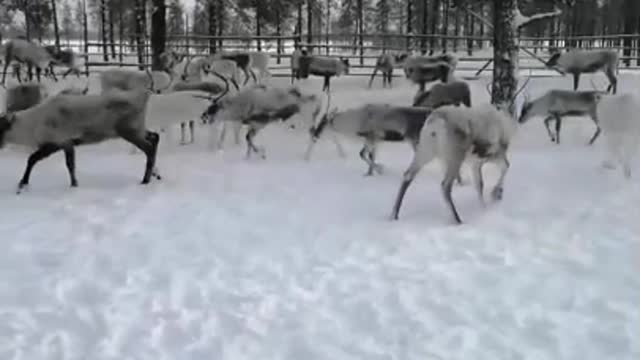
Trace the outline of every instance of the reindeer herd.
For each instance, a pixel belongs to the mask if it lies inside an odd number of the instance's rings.
[[[438,157],[444,164],[444,175],[441,185],[442,194],[456,223],[463,223],[452,198],[452,188],[456,179],[461,183],[460,168],[467,161],[472,169],[473,183],[481,203],[485,205],[482,166],[489,161],[500,168],[500,177],[491,192],[493,201],[502,200],[504,181],[509,168],[508,151],[517,126],[535,117],[542,117],[552,142],[559,143],[562,117],[575,115],[591,117],[597,129],[588,144],[593,144],[602,132],[606,139],[609,155],[622,166],[625,177],[631,177],[630,163],[640,141],[640,97],[634,93],[616,95],[618,55],[614,52],[574,50],[553,55],[546,65],[574,76],[574,90],[553,89],[533,100],[526,97],[516,120],[509,112],[531,77],[518,89],[510,105],[504,108],[488,104],[472,104],[471,90],[467,82],[455,77],[457,58],[447,54],[432,57],[406,54],[383,54],[378,58],[368,84],[369,89],[379,71],[383,76],[383,87],[392,87],[393,70],[401,68],[409,81],[418,86],[417,94],[405,104],[370,103],[343,110],[331,107],[331,78],[349,73],[348,59],[311,55],[297,47],[291,57],[291,83],[316,75],[324,79],[322,90],[327,92],[326,97],[302,89],[298,85],[280,86],[269,84],[269,55],[263,52],[235,51],[190,58],[170,50],[160,56],[161,70],[141,72],[113,69],[100,73],[100,93],[88,94],[89,84],[83,89],[69,88],[50,96],[43,84],[25,83],[6,89],[6,110],[0,117],[0,148],[6,143],[27,146],[33,149],[18,186],[18,193],[29,184],[31,171],[38,162],[59,151],[63,151],[72,188],[78,185],[75,170],[75,147],[117,138],[124,139],[146,155],[142,185],[161,178],[156,163],[160,133],[180,124],[182,144],[194,142],[194,126],[197,119],[208,126],[209,147],[222,148],[228,125],[233,128],[236,145],[240,142],[241,129],[246,126],[246,158],[256,155],[266,159],[266,149],[254,143],[257,133],[270,123],[289,122],[297,114],[303,119],[309,132],[309,144],[303,156],[309,161],[316,142],[328,133],[341,157],[347,156],[336,134],[364,139],[359,155],[367,167],[366,175],[383,174],[383,166],[376,161],[377,145],[385,140],[405,140],[413,150],[413,160],[405,172],[392,208],[391,218],[397,220],[406,191],[423,166]],[[62,65],[79,76],[78,59],[85,55],[42,46],[23,39],[13,39],[4,44],[4,65],[3,86],[9,65],[15,63],[35,69],[38,80],[42,71],[54,78],[53,65]],[[580,74],[603,71],[611,83],[607,90],[578,91]],[[185,140],[187,125],[190,131],[190,141]],[[245,77],[241,86],[238,78],[241,72]],[[607,160],[606,167],[615,167],[615,163]],[[555,120],[555,133],[549,126]],[[425,85],[436,81],[428,90]]]

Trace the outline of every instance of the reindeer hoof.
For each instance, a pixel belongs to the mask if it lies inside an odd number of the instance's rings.
[[[76,182],[72,182],[70,186],[73,188],[77,188],[78,186],[77,180]]]
[[[497,187],[493,189],[492,193],[492,197],[495,201],[499,201],[502,200],[503,196],[503,188],[501,187]]]
[[[16,193],[18,195],[22,193],[23,191],[28,190],[29,185],[26,183],[20,183],[17,188]]]

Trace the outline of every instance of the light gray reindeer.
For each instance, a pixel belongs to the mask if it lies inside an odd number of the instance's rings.
[[[531,101],[527,98],[524,102],[518,122],[522,124],[534,117],[539,116],[545,117],[544,122],[545,127],[552,142],[560,144],[560,133],[562,117],[567,116],[588,116],[594,123],[597,129],[587,144],[592,145],[600,134],[601,130],[599,124],[597,112],[598,104],[605,92],[597,91],[579,91],[557,90],[554,89]],[[550,128],[550,124],[551,120],[555,120],[555,137]]]
[[[75,173],[75,146],[100,143],[106,140],[119,137],[133,144],[145,153],[147,159],[142,184],[149,183],[152,176],[160,180],[159,175],[154,171],[159,135],[147,129],[145,125],[145,111],[150,92],[146,90],[123,91],[111,90],[104,94],[90,95],[75,95],[59,94],[26,110],[0,115],[0,148],[7,142],[31,147],[36,150],[29,156],[26,168],[18,185],[18,194],[28,185],[33,167],[40,161],[61,150],[65,152],[65,160],[72,187],[77,187],[78,183]]]
[[[35,67],[38,82],[40,82],[42,70],[47,69],[54,60],[52,56],[41,46],[24,39],[17,38],[8,41],[5,45],[5,53],[2,83],[4,86],[6,79],[7,69],[12,61],[15,61],[26,64],[29,68],[29,75],[31,81],[33,77],[31,69]],[[57,80],[54,73],[53,75],[54,80]]]
[[[617,77],[619,57],[617,51],[607,50],[591,50],[573,49],[563,53],[560,52],[553,54],[546,64],[547,67],[554,68],[564,74],[568,73],[573,75],[574,83],[574,90],[578,89],[581,73],[588,73],[603,72],[607,77],[610,83],[607,92],[613,91],[614,95],[617,91]]]
[[[320,114],[320,100],[315,94],[305,95],[298,88],[293,86],[284,88],[271,86],[259,85],[242,89],[239,93],[232,96],[220,99],[216,99],[202,115],[203,119],[211,124],[210,141],[215,141],[215,127],[213,123],[218,120],[241,123],[249,126],[246,136],[247,146],[247,159],[254,153],[259,154],[263,159],[267,157],[264,148],[256,146],[253,139],[262,128],[269,124],[279,120],[286,121],[296,114],[300,113],[306,105],[313,109],[312,116],[314,120]],[[220,141],[217,148],[221,147]]]
[[[405,61],[408,57],[407,53],[392,54],[386,53],[387,54],[382,54],[376,59],[376,63],[368,85],[370,89],[377,73],[379,71],[382,73],[383,87],[387,87],[387,83],[391,88],[392,84],[393,72],[395,68],[399,67],[403,67]]]
[[[442,54],[434,57],[420,56],[414,56],[407,58],[404,64],[404,69],[406,77],[412,82],[419,85],[419,91],[424,91],[426,83],[427,83],[439,80],[445,83],[449,81],[453,78],[453,74],[457,65],[457,59],[455,56],[448,54]]]
[[[382,166],[375,161],[377,145],[380,141],[390,139],[405,139],[415,151],[418,145],[419,134],[426,118],[431,111],[429,108],[402,106],[395,106],[384,104],[367,104],[359,107],[339,112],[335,109],[324,115],[318,123],[311,129],[311,140],[305,155],[306,160],[310,159],[313,147],[318,140],[328,128],[333,131],[347,135],[363,137],[365,141],[364,145],[359,154],[361,158],[368,166],[365,176],[371,176],[376,172],[382,174]]]
[[[345,58],[338,58],[309,55],[300,57],[299,74],[301,79],[306,79],[310,75],[320,76],[324,78],[324,82],[322,90],[329,92],[330,90],[330,79],[333,77],[349,73],[349,60]]]

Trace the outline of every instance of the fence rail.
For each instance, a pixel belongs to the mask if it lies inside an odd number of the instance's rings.
[[[473,72],[477,75],[492,69],[491,37],[481,36],[440,35],[426,34],[391,34],[323,34],[310,43],[301,40],[307,38],[306,34],[298,34],[282,36],[214,36],[194,34],[171,34],[167,36],[166,48],[175,50],[189,57],[209,54],[220,50],[231,51],[256,51],[260,49],[271,54],[276,62],[269,67],[275,76],[288,75],[288,63],[283,64],[283,60],[288,60],[295,45],[306,47],[310,52],[328,56],[338,56],[356,60],[352,64],[353,69],[363,70],[372,69],[375,65],[375,59],[381,54],[387,52],[415,51],[424,54],[432,54],[444,52],[455,52],[459,59],[458,70]],[[520,50],[520,70],[540,70],[545,68],[542,62],[548,59],[551,53],[558,49],[571,47],[611,49],[620,52],[621,69],[640,69],[640,34],[621,34],[615,35],[555,37],[521,37],[519,42]],[[85,69],[87,73],[109,66],[147,68],[151,63],[151,48],[147,36],[140,37],[141,43],[137,43],[134,33],[130,38],[106,43],[85,39],[71,43],[67,41],[68,46],[86,56]],[[349,74],[355,76],[363,76],[363,72],[355,71]]]

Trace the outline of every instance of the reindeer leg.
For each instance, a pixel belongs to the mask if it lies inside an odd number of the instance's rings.
[[[254,144],[253,139],[257,133],[260,128],[255,125],[251,124],[245,138],[246,138],[247,144],[247,160],[250,156],[251,152],[255,152],[257,154],[261,154],[261,157],[265,160],[266,156],[263,149],[261,149]]]
[[[453,183],[460,171],[460,169],[465,157],[465,152],[463,148],[455,148],[450,150],[449,154],[445,157],[446,167],[445,177],[441,183],[441,190],[444,198],[450,209],[456,223],[462,225],[462,221],[458,213],[452,198],[452,191]]]
[[[366,142],[365,144],[359,153],[359,155],[364,162],[368,164],[368,169],[364,176],[372,176],[373,174],[373,170],[374,166],[371,162],[369,155],[369,150],[367,147]]]
[[[239,145],[240,143],[240,133],[242,129],[242,123],[240,122],[234,122],[234,139],[235,145]]]
[[[62,78],[65,79],[73,70],[74,72],[73,68],[70,68],[64,73]]]
[[[560,138],[561,122],[562,120],[560,116],[559,115],[555,115],[556,123],[556,128],[555,126],[556,134],[556,143],[559,144],[560,144]]]
[[[8,58],[8,56],[6,56],[5,59],[4,69],[3,71],[2,84],[4,85],[6,81],[6,76],[10,61]]]
[[[378,69],[379,68],[375,67],[373,72],[370,78],[369,85],[368,83],[368,88],[371,88],[373,81],[378,70]],[[384,76],[384,72],[383,74],[383,88],[384,86],[385,79]]]
[[[19,195],[24,187],[28,186],[30,178],[31,173],[35,164],[44,159],[48,157],[62,148],[56,144],[48,143],[42,145],[34,152],[30,155],[27,162],[27,166],[19,183],[17,193]]]
[[[592,111],[591,117],[594,122],[594,123],[597,128],[594,134],[590,140],[588,144],[591,145],[595,142],[595,140],[599,137],[601,130],[597,116],[597,113],[593,112]]]
[[[573,89],[575,92],[578,88],[579,87],[580,73],[573,73],[574,85],[574,89]]]
[[[195,141],[194,128],[194,120],[190,120],[189,122],[190,138],[190,142],[192,145]]]
[[[498,201],[502,200],[503,194],[504,181],[508,170],[510,166],[506,153],[506,152],[501,155],[497,161],[500,169],[500,175],[497,183],[492,191],[492,197],[494,201]]]
[[[475,160],[472,165],[473,173],[473,179],[475,188],[480,202],[483,207],[486,207],[486,204],[484,200],[483,192],[484,184],[482,175],[482,171],[483,161],[479,160]]]
[[[65,161],[68,171],[70,178],[70,187],[77,187],[78,184],[75,172],[75,151],[73,145],[65,145],[63,149],[65,156]]]
[[[243,84],[244,87],[248,82],[249,80],[249,73],[246,67],[243,67],[242,70],[243,71],[245,76],[245,80]]]
[[[547,116],[549,117],[545,118],[544,123],[545,126],[549,136],[552,142],[555,142],[555,138],[550,128],[550,123],[554,118],[554,116]]]
[[[435,158],[435,153],[432,149],[424,147],[426,148],[421,151],[414,152],[414,157],[408,169],[404,173],[402,182],[398,191],[394,205],[390,216],[390,220],[398,220],[399,212],[405,195],[407,190],[416,176],[424,166]]]
[[[180,124],[181,132],[181,138],[180,145],[186,145],[186,126],[185,122],[181,122]]]
[[[330,90],[330,78],[329,76],[325,76],[324,79],[323,89],[321,90],[329,92]]]
[[[617,78],[612,69],[607,69],[605,73],[608,79],[610,84],[607,89],[608,94],[612,89],[614,94],[618,93],[617,92]]]
[[[143,152],[144,152],[147,158],[144,175],[141,184],[147,184],[149,183],[154,172],[157,150],[159,142],[159,134],[148,130],[142,138],[138,133],[128,130],[116,129],[118,135],[135,146]]]

